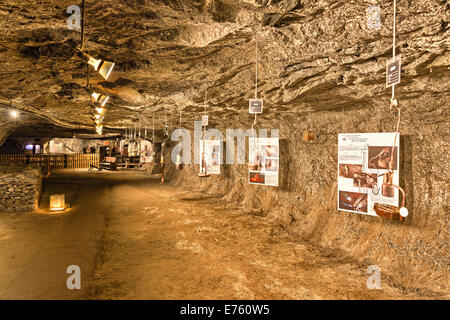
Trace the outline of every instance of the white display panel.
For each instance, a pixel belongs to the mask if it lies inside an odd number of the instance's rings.
[[[263,99],[250,99],[249,102],[249,113],[252,114],[261,114],[263,111]]]
[[[222,145],[221,141],[217,140],[200,140],[200,151],[201,159],[199,167],[201,173],[214,174],[220,174],[221,170],[220,166],[221,164]]]
[[[396,188],[393,193],[388,196],[383,195],[382,189],[383,179],[382,174],[388,172],[390,159],[393,155],[393,184],[398,185],[399,181],[399,134],[397,138],[394,151],[392,156],[392,148],[396,133],[353,133],[351,134],[339,134],[338,139],[338,209],[341,210],[376,216],[373,206],[375,202],[398,206],[399,198],[399,192]]]
[[[207,115],[203,115],[202,118],[202,126],[208,126],[209,118],[209,116]]]
[[[279,176],[279,138],[249,138],[249,174],[248,178],[250,184],[254,184],[272,186],[278,186]]]

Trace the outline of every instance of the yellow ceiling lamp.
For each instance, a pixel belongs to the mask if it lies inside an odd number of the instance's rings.
[[[100,59],[95,58],[85,52],[84,53],[85,35],[85,0],[82,0],[82,12],[81,35],[81,48],[74,49],[78,56],[83,60],[89,65],[90,65],[106,80],[109,78],[116,63]]]
[[[92,96],[97,103],[99,103],[102,108],[105,106],[109,99],[109,97],[99,93],[94,92],[93,94],[92,92]]]
[[[100,114],[95,114],[94,117],[97,124],[97,121],[102,122],[104,120],[104,116]]]
[[[95,71],[99,71],[97,72],[106,80],[108,79],[115,65],[115,63],[99,59],[96,59],[89,55],[81,51],[80,50],[79,54],[86,59],[88,64],[94,67]]]

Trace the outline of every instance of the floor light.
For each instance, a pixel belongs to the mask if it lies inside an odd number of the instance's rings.
[[[50,211],[63,211],[65,208],[65,194],[56,194],[50,196]]]

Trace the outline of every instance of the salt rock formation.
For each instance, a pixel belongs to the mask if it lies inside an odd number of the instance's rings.
[[[347,251],[365,263],[376,263],[384,270],[397,270],[395,279],[406,292],[423,288],[429,294],[446,290],[438,285],[447,282],[449,271],[447,256],[449,231],[448,182],[450,177],[449,150],[449,69],[450,61],[449,2],[440,0],[398,0],[396,50],[402,57],[402,81],[395,92],[401,107],[402,184],[406,188],[410,216],[404,225],[376,218],[338,212],[336,208],[337,164],[337,134],[348,132],[391,132],[395,130],[395,111],[388,108],[392,92],[385,88],[385,62],[392,57],[392,1],[342,0],[200,0],[128,1],[87,1],[86,48],[91,55],[116,62],[116,68],[107,82],[91,72],[91,83],[111,96],[110,109],[105,119],[105,132],[121,132],[140,121],[149,128],[154,113],[158,131],[163,127],[165,111],[170,130],[178,126],[179,108],[182,107],[183,126],[190,129],[203,111],[206,96],[211,128],[250,128],[254,118],[248,114],[248,99],[254,96],[255,78],[255,38],[258,40],[259,56],[258,93],[264,100],[264,112],[258,119],[261,128],[278,128],[285,147],[281,150],[282,184],[279,189],[248,186],[246,166],[226,165],[222,175],[205,180],[196,177],[197,166],[188,166],[181,172],[172,171],[171,178],[181,184],[200,186],[221,194],[230,203],[257,210],[301,237],[323,245]],[[73,132],[85,132],[93,129],[86,85],[86,65],[74,56],[71,49],[80,45],[80,31],[67,29],[67,8],[72,1],[21,2],[6,0],[0,4],[0,25],[3,31],[0,37],[0,103],[1,107],[0,144],[10,135],[71,136]],[[381,8],[381,29],[368,29],[366,10],[372,4]],[[316,132],[317,139],[310,144],[301,140],[302,131],[309,128]],[[5,112],[13,106],[22,112],[20,120],[11,120]]]

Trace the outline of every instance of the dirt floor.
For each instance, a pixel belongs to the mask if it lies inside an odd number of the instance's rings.
[[[157,177],[148,176],[139,172],[89,172],[79,170],[54,172],[46,182],[39,213],[0,214],[0,299],[282,299],[415,299],[413,295],[402,295],[401,290],[392,286],[389,275],[382,275],[382,290],[368,290],[366,266],[360,265],[353,259],[336,250],[318,247],[300,240],[266,217],[244,214],[241,208],[234,207],[209,193],[183,189],[169,184],[161,185]],[[70,206],[63,214],[48,214],[48,195],[54,192],[65,192]],[[79,265],[82,275],[82,290],[68,290],[66,286],[67,275],[66,268],[70,265]]]

